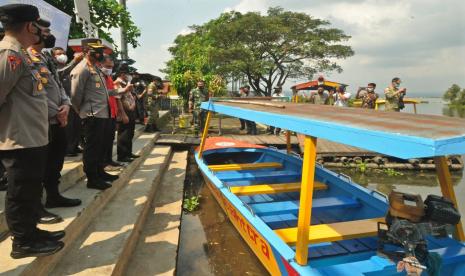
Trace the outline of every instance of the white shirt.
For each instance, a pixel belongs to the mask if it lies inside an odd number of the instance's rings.
[[[340,98],[338,93],[335,94],[334,97],[336,101],[335,100],[334,106],[345,107],[349,106],[348,105],[348,100],[350,99],[351,95],[351,93],[347,92],[345,92],[344,95],[345,100]]]

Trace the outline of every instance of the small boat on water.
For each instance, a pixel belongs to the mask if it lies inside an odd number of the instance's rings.
[[[268,104],[246,104],[235,102],[211,102],[201,104],[209,113],[201,145],[196,152],[196,161],[210,190],[237,230],[271,275],[404,275],[396,271],[396,263],[379,255],[379,223],[383,223],[389,208],[387,197],[377,192],[369,190],[351,181],[350,177],[331,171],[315,163],[317,136],[339,142],[339,138],[323,130],[329,127],[334,132],[337,127],[348,145],[359,146],[366,142],[366,148],[372,150],[402,158],[437,156],[463,153],[465,145],[465,129],[463,120],[450,122],[446,128],[455,129],[455,133],[440,128],[418,137],[418,132],[411,134],[423,125],[408,129],[410,138],[403,134],[403,120],[410,119],[417,122],[424,120],[436,126],[441,124],[441,118],[421,118],[417,115],[407,114],[400,115],[398,132],[394,135],[389,131],[366,127],[366,132],[360,132],[361,126],[353,127],[349,124],[321,121],[321,117],[329,116],[335,110],[330,107],[300,106],[298,113],[292,104],[281,104],[274,108]],[[304,159],[290,152],[219,137],[206,138],[212,111],[255,121],[306,134]],[[459,222],[455,227],[456,239],[449,235],[441,238],[427,236],[427,251],[435,254],[441,259],[440,275],[465,275],[465,246],[462,226]],[[455,194],[451,185],[445,158],[437,157],[438,174],[443,195],[456,204]],[[437,146],[427,140],[435,140],[438,135],[441,139]],[[379,113],[378,120],[389,114],[377,111],[368,111]],[[360,112],[344,108],[342,113]],[[338,116],[339,120],[348,120],[343,116]],[[372,137],[370,142],[362,138]],[[383,139],[384,146],[378,142]],[[459,123],[463,124],[458,130]]]

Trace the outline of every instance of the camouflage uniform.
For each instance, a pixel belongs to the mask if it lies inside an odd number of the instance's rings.
[[[205,123],[206,115],[206,111],[202,110],[201,109],[200,107],[202,102],[208,101],[209,97],[208,91],[206,88],[200,89],[201,88],[196,88],[192,90],[191,89],[189,96],[189,107],[192,108],[193,112],[193,121],[195,125],[195,132],[198,133],[203,130]]]
[[[317,94],[312,95],[311,100],[311,101],[313,104],[324,105],[328,105],[329,103],[329,95],[325,93],[321,94],[315,93]]]
[[[147,89],[147,93],[145,99],[145,103],[146,109],[148,113],[148,119],[146,127],[147,132],[148,131],[154,131],[158,130],[156,125],[159,118],[159,97],[158,90],[155,84],[153,82],[148,85]]]
[[[385,99],[386,97],[385,110],[388,111],[394,111],[398,112],[400,111],[399,104],[399,100],[401,96],[401,94],[394,94],[400,89],[389,86],[391,87],[386,88],[385,91]]]
[[[370,109],[375,109],[376,105],[376,101],[378,98],[379,97],[377,93],[369,93],[367,92],[361,97],[362,101],[361,108]]]

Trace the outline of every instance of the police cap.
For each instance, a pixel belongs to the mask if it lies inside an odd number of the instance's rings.
[[[0,22],[10,24],[14,23],[31,22],[38,21],[40,18],[38,8],[32,5],[22,4],[10,4],[6,5],[0,6]]]
[[[95,49],[104,48],[106,47],[102,44],[102,40],[95,38],[86,38],[88,39],[83,39],[81,42],[81,46],[84,48],[91,48]]]
[[[51,25],[50,21],[43,19],[39,19],[37,22],[37,23],[40,27],[49,28]]]

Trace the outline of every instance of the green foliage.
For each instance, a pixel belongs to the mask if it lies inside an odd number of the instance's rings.
[[[266,15],[252,12],[247,13],[231,12],[221,14],[218,18],[210,21],[200,26],[192,26],[190,34],[178,36],[170,50],[173,57],[167,64],[165,71],[176,88],[180,88],[181,94],[186,93],[193,85],[190,76],[195,75],[205,77],[219,75],[225,78],[241,79],[245,78],[255,91],[261,94],[270,96],[274,86],[283,86],[288,78],[312,78],[316,72],[342,71],[342,68],[334,61],[354,55],[351,47],[340,44],[351,38],[338,29],[328,27],[330,22],[314,18],[304,13],[285,11],[279,7],[269,9]],[[184,75],[189,72],[188,76]]]
[[[443,98],[444,100],[448,101],[451,105],[455,105],[460,106],[465,105],[465,89],[461,89],[461,87],[456,84],[454,84],[444,93]]]
[[[191,212],[195,210],[199,205],[200,196],[192,196],[192,197],[184,199],[183,205],[183,209],[186,211]]]
[[[109,30],[112,28],[124,27],[126,31],[127,41],[131,46],[135,48],[139,45],[137,41],[141,34],[140,30],[132,20],[129,12],[115,0],[89,0],[89,5],[92,23],[98,27],[100,37],[114,44],[114,40],[111,38]],[[70,38],[81,38],[85,36],[82,30],[82,25],[77,23],[74,14],[74,0],[46,0],[44,1],[56,7],[66,13],[72,16],[72,21],[70,31]]]
[[[386,168],[388,169],[384,169],[383,171],[386,175],[391,176],[403,176],[404,174],[395,170],[391,168]]]
[[[357,171],[358,171],[363,174],[365,174],[366,173],[368,169],[367,162],[357,162]]]

